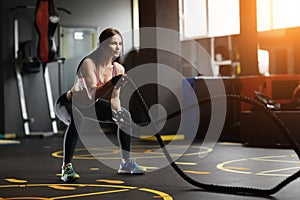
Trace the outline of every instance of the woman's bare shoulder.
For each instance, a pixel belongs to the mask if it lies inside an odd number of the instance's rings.
[[[118,74],[124,74],[125,73],[125,69],[124,66],[117,62],[113,62],[113,64],[116,68]]]
[[[81,71],[85,73],[88,72],[94,71],[95,69],[94,61],[90,58],[88,57],[86,57],[82,62],[80,67]]]
[[[86,56],[88,57],[85,57],[82,63],[82,64],[90,66],[94,66],[94,62],[93,58]]]

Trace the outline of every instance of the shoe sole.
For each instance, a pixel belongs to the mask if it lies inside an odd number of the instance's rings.
[[[118,173],[121,174],[133,174],[131,175],[135,174],[138,175],[145,174],[145,172],[134,172],[128,171],[118,170]]]
[[[61,176],[61,180],[65,182],[73,182],[79,180],[80,177],[69,177],[66,179],[62,177]]]

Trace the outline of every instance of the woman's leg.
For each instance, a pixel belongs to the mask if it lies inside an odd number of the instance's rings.
[[[64,151],[63,158],[64,164],[71,163],[76,147],[79,138],[78,133],[75,126],[73,119],[72,121],[67,128],[64,135],[63,148],[63,153]]]
[[[119,146],[120,146],[122,159],[126,160],[131,157],[130,156],[131,146],[132,132],[132,128],[129,126],[123,124],[119,124],[117,130],[117,135]],[[111,106],[108,101],[100,99],[96,101],[96,107],[97,117],[99,121],[103,121],[105,124],[105,121],[114,122],[115,122],[113,119],[113,115]],[[122,108],[124,112],[124,121],[128,124],[132,123],[131,122],[131,117],[130,113],[126,110]]]
[[[65,181],[65,182],[79,179],[80,177],[73,169],[71,162],[73,157],[78,140],[78,133],[76,129],[72,114],[72,102],[68,101],[66,97],[66,94],[62,94],[57,100],[55,104],[55,111],[57,116],[62,122],[68,126],[65,132],[63,143],[63,162],[62,169],[61,180]]]
[[[72,158],[78,141],[78,133],[76,129],[73,117],[72,106],[72,102],[68,100],[65,93],[58,98],[55,105],[55,111],[57,116],[62,122],[68,126],[65,132],[63,144],[64,156],[63,160],[65,164],[70,163],[72,162]]]
[[[130,112],[122,108],[122,110],[124,114],[124,124],[121,123],[117,130],[118,141],[121,148],[121,151],[122,159],[127,160],[130,158],[131,147],[132,133],[132,127],[130,127],[131,119],[131,117]]]
[[[146,172],[146,168],[139,166],[135,161],[130,155],[131,147],[132,132],[131,121],[131,117],[130,112],[122,108],[123,114],[123,119],[125,123],[120,122],[120,125],[118,131],[118,137],[119,141],[122,151],[121,150],[122,154],[123,161],[120,165],[118,172],[118,173],[123,174],[121,173],[138,174],[143,174]]]

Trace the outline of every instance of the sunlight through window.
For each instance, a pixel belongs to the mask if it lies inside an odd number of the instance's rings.
[[[298,0],[273,0],[273,25],[275,29],[278,28],[286,28],[291,27],[300,26],[300,14],[299,10],[300,6],[300,1]]]
[[[300,26],[300,11],[299,13],[300,1],[298,0],[257,0],[257,30],[260,31],[264,31],[276,29],[288,28]]]
[[[185,37],[192,38],[197,38],[214,37],[230,35],[239,34],[240,30],[239,0],[183,0],[179,0],[179,20],[180,31]]]

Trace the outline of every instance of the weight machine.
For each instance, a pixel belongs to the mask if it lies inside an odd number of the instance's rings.
[[[54,105],[51,84],[48,66],[48,63],[56,62],[61,69],[65,59],[61,58],[56,55],[56,51],[55,42],[53,41],[54,35],[49,35],[41,31],[47,30],[54,34],[58,25],[59,18],[57,10],[61,10],[69,14],[72,14],[65,9],[61,8],[56,8],[53,0],[48,0],[44,1],[38,0],[36,7],[32,6],[28,6],[22,5],[14,7],[9,11],[13,11],[19,9],[28,9],[35,10],[35,26],[38,32],[39,37],[38,52],[38,57],[34,57],[33,49],[35,49],[33,45],[27,45],[27,49],[26,56],[20,54],[20,49],[19,32],[19,20],[14,18],[14,58],[15,70],[17,82],[19,99],[21,108],[21,111],[25,136],[50,136],[58,132],[57,122],[54,110]],[[34,122],[34,119],[28,116],[24,87],[23,82],[23,72],[28,71],[26,72],[30,73],[38,72],[42,65],[44,82],[45,86],[49,111],[50,120],[51,120],[52,131],[48,132],[32,132],[30,128],[30,123]],[[23,66],[28,66],[27,71]],[[25,41],[29,44],[30,44],[30,41]],[[45,22],[46,19],[50,21]],[[42,27],[40,26],[45,25]]]

